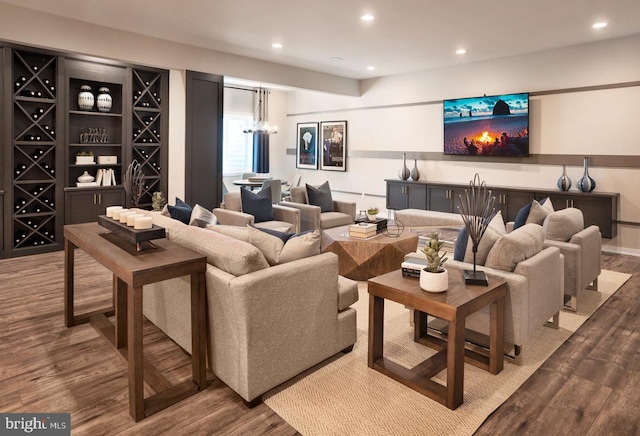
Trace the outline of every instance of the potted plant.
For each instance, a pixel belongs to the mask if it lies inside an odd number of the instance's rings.
[[[421,270],[420,277],[420,287],[427,292],[442,292],[446,290],[448,286],[448,272],[443,266],[448,259],[445,252],[440,253],[444,242],[439,239],[440,233],[432,233],[429,238],[423,250],[426,257],[426,267]]]
[[[94,160],[94,156],[92,151],[87,152],[83,151],[76,153],[76,164],[79,165],[95,164]]]
[[[372,207],[368,209],[367,210],[367,216],[368,220],[373,221],[375,221],[376,217],[379,212],[379,209],[376,207]]]

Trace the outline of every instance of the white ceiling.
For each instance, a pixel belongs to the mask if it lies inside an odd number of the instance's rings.
[[[539,51],[640,33],[640,0],[288,0],[1,0],[6,3],[119,29],[216,50],[357,79],[402,73]],[[590,27],[595,21],[605,21],[610,24],[604,29],[595,30]],[[372,22],[362,22],[359,17],[368,12],[376,17]],[[466,55],[454,54],[457,48],[466,48]],[[283,49],[271,48],[273,42],[283,43]],[[369,65],[375,66],[375,71],[367,71]],[[332,57],[343,58],[337,62]]]

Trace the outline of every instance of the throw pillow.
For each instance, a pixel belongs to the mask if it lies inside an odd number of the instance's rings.
[[[268,233],[260,229],[248,225],[249,241],[262,252],[270,265],[275,265],[293,261],[318,254],[320,254],[320,231],[315,231],[292,235],[287,239],[286,243],[279,237]]]
[[[539,202],[534,200],[523,207],[518,212],[514,221],[514,230],[528,223],[533,223],[541,225],[548,214],[553,212],[553,206],[549,197],[547,197]]]
[[[321,207],[321,213],[328,212],[334,212],[333,202],[328,180],[322,184],[317,187],[311,186],[313,185],[306,184],[307,193],[309,204]]]
[[[213,225],[209,224],[205,226],[209,230],[226,235],[245,242],[249,242],[249,237],[247,229],[244,227],[217,224]]]
[[[196,203],[196,206],[194,207],[190,216],[189,225],[201,227],[205,227],[209,224],[218,224],[218,220],[216,216],[212,212]]]
[[[189,224],[190,216],[191,218],[192,209],[189,205],[182,200],[176,196],[176,201],[174,206],[168,205],[169,215],[170,213],[171,218],[178,220],[186,224]]]
[[[543,227],[546,233],[545,239],[568,242],[572,236],[584,229],[584,222],[582,210],[575,208],[566,208],[551,214],[546,218],[543,224]]]
[[[506,233],[504,222],[502,216],[501,211],[498,211],[489,223],[479,243],[476,254],[476,264],[481,266],[485,264],[488,253],[500,237]],[[473,243],[469,235],[468,230],[465,225],[459,232],[454,249],[454,260],[467,262],[472,264],[474,260],[473,253]]]
[[[262,189],[258,192],[254,193],[247,189],[241,189],[242,212],[249,214],[254,216],[254,222],[260,222],[271,221],[275,219],[273,209],[271,191],[270,185],[269,187]]]
[[[489,252],[486,259],[485,266],[505,271],[513,272],[518,263],[535,255],[543,249],[544,239],[544,229],[539,225],[531,223],[525,225],[518,229],[499,238]]]

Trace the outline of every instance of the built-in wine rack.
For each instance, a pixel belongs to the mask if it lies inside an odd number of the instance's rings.
[[[162,176],[162,167],[165,163],[164,157],[166,140],[163,129],[163,104],[166,104],[163,97],[166,78],[166,74],[161,72],[133,69],[133,81],[132,85],[133,93],[132,128],[132,158],[139,163],[144,174],[145,183],[142,196],[139,202],[140,207],[151,207],[153,192],[162,191],[166,183]]]
[[[56,87],[58,60],[56,56],[17,50],[12,50],[13,105],[12,162],[13,171],[12,184],[13,196],[12,227],[14,236],[11,248],[15,252],[28,249],[59,244],[56,237],[56,190],[58,178],[56,174],[57,152],[56,114],[58,110],[58,91]]]

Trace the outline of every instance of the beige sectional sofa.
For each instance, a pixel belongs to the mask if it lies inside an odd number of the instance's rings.
[[[249,242],[203,228],[187,225],[155,212],[142,211],[153,218],[154,224],[165,227],[170,240],[207,256],[206,284],[208,311],[208,365],[213,374],[241,396],[249,406],[257,404],[262,394],[322,361],[342,351],[350,351],[356,340],[356,311],[349,306],[358,300],[357,284],[338,275],[338,259],[333,253],[319,254],[282,264],[270,266],[262,252]],[[190,353],[190,281],[189,276],[145,286],[143,297],[144,315],[184,349]]]

